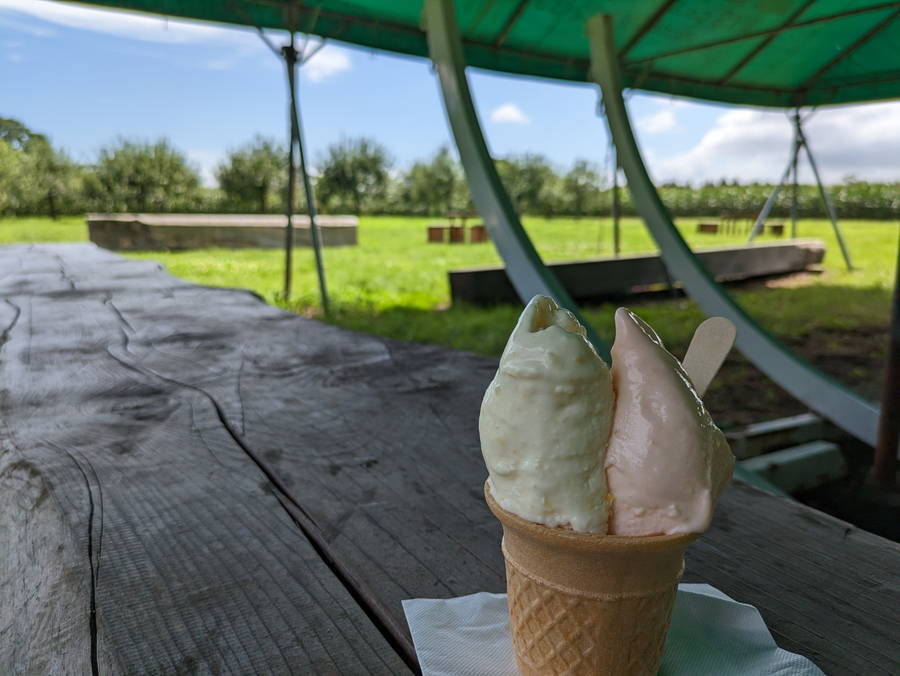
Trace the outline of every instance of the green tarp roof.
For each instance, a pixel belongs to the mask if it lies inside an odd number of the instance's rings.
[[[455,0],[468,65],[491,70],[576,81],[588,81],[588,46],[584,28],[586,19],[597,13],[611,13],[626,87],[731,103],[779,106],[835,104],[900,97],[900,3],[851,0]],[[92,0],[89,4],[266,28],[289,28],[360,45],[420,56],[428,56],[425,34],[421,26],[422,0]]]

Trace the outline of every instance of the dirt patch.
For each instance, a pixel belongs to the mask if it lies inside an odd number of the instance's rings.
[[[785,343],[801,357],[843,385],[871,400],[878,400],[882,386],[889,327],[882,325],[840,329],[822,329],[805,336],[785,339]],[[708,408],[723,428],[727,428],[802,413],[808,409],[777,385],[739,354],[734,354],[729,357],[705,398]]]
[[[883,383],[889,327],[882,325],[835,329],[820,329],[803,337],[785,339],[786,344],[800,356],[844,386],[873,401],[878,401]],[[848,466],[848,475],[842,479],[795,496],[801,502],[892,540],[900,542],[900,521],[896,517],[900,502],[900,489],[878,489],[868,483],[872,459],[872,448],[847,436],[839,442]],[[798,414],[809,409],[775,384],[739,354],[728,359],[716,381],[704,399],[712,414],[723,428],[733,427]]]
[[[819,279],[824,272],[821,270],[809,270],[807,271],[766,279],[764,285],[768,288],[796,288],[809,285],[813,283]]]

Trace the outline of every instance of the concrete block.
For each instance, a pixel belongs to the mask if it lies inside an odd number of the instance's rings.
[[[821,439],[826,436],[826,423],[819,417],[811,412],[752,424],[726,432],[726,436],[736,457],[740,459],[749,458],[773,451]]]
[[[839,447],[835,443],[824,441],[815,441],[762,455],[740,462],[741,468],[755,473],[788,493],[815,488],[829,482],[847,476],[847,466]]]
[[[668,282],[660,255],[644,255],[593,259],[552,263],[548,265],[575,301],[591,301],[659,287]],[[823,261],[826,246],[820,240],[794,240],[796,241],[699,250],[695,253],[717,281],[737,281],[758,277],[802,271]],[[453,270],[448,273],[453,301],[481,305],[520,302],[502,266],[489,266]]]
[[[280,248],[284,246],[284,233],[287,217],[280,215],[188,214],[87,214],[90,241],[102,247],[113,250],[183,250],[212,247],[233,248]],[[353,216],[323,216],[317,218],[323,246],[352,246],[357,244],[358,219]],[[295,245],[300,246],[312,246],[309,217],[305,215],[295,215],[293,219]]]

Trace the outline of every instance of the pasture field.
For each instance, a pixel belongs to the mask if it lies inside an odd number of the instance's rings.
[[[281,307],[355,330],[393,338],[435,343],[498,357],[521,308],[505,306],[491,308],[451,307],[446,271],[461,267],[501,263],[492,244],[425,244],[425,225],[437,219],[381,216],[360,217],[359,246],[327,249],[323,251],[333,312],[322,317],[311,249],[295,250],[294,296],[282,298],[283,252],[276,250],[205,249],[180,252],[138,252],[125,255],[162,262],[172,274],[205,285],[249,288]],[[808,219],[799,221],[799,236],[820,238],[826,243],[827,253],[822,272],[745,285],[732,289],[737,301],[765,327],[827,373],[872,399],[878,396],[887,338],[890,299],[898,249],[898,221],[842,221],[842,226],[857,269],[847,272],[828,221]],[[730,358],[706,400],[724,426],[796,413],[804,409],[737,355]],[[612,255],[612,231],[609,219],[549,219],[525,217],[524,224],[545,262]],[[655,327],[672,351],[680,357],[702,313],[686,298],[636,299],[630,306]],[[52,221],[46,218],[0,219],[0,243],[87,240],[86,226],[79,216]],[[745,235],[696,234],[697,218],[681,218],[678,224],[692,248],[702,248],[744,243]],[[653,242],[638,219],[622,220],[622,250],[625,255],[655,251]],[[612,336],[613,303],[587,308],[585,314],[602,335]]]

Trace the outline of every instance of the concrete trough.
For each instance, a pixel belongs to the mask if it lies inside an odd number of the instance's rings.
[[[232,248],[283,248],[286,216],[278,215],[190,214],[88,214],[86,218],[88,224],[90,241],[104,248],[118,251],[141,250],[182,250],[213,247]],[[324,247],[357,245],[358,218],[354,216],[319,216],[318,221]],[[294,241],[297,246],[312,246],[308,215],[296,215],[294,219]]]
[[[627,295],[635,292],[651,290],[669,282],[660,255],[643,255],[602,258],[547,264],[575,300],[582,302]],[[694,252],[717,281],[724,282],[771,276],[803,271],[823,262],[826,247],[820,240],[794,240],[786,243],[771,243],[700,250]],[[490,266],[453,270],[448,273],[453,302],[463,302],[476,305],[488,305],[520,302],[503,266]]]

